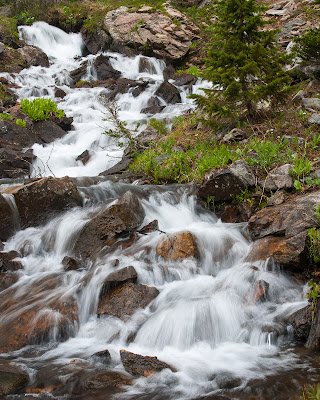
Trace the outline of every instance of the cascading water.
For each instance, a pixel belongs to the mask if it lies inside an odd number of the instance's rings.
[[[93,353],[109,349],[113,363],[107,369],[124,372],[118,351],[124,349],[142,355],[154,356],[174,367],[177,373],[166,369],[150,377],[137,379],[121,393],[116,394],[119,398],[170,399],[230,399],[267,398],[288,399],[290,391],[275,396],[268,386],[274,376],[292,376],[291,385],[299,387],[299,378],[312,373],[307,362],[303,363],[291,346],[285,320],[288,315],[305,305],[302,286],[269,263],[244,261],[251,245],[245,237],[245,225],[223,224],[213,214],[198,206],[188,187],[179,186],[165,187],[129,185],[101,182],[80,188],[85,206],[73,209],[42,226],[18,231],[5,245],[5,251],[17,250],[24,268],[18,271],[18,281],[8,289],[15,300],[1,305],[0,325],[21,316],[21,310],[35,310],[32,326],[36,327],[39,320],[48,321],[53,326],[42,345],[26,347],[18,351],[2,355],[25,366],[31,378],[31,385],[58,386],[57,394],[41,393],[38,398],[59,398],[108,399],[106,391],[82,394],[77,387],[79,369],[88,374],[106,369],[91,357]],[[46,95],[53,98],[56,85],[68,94],[59,104],[69,116],[74,116],[74,130],[48,146],[34,145],[33,149],[39,160],[33,167],[33,175],[79,176],[95,176],[117,162],[123,153],[103,132],[111,126],[103,120],[104,110],[98,98],[105,88],[69,88],[69,71],[79,67],[84,59],[89,61],[85,79],[96,79],[92,64],[95,55],[77,59],[71,57],[81,55],[82,43],[79,35],[69,35],[44,23],[37,23],[30,27],[20,27],[20,33],[28,43],[41,47],[50,56],[50,68],[33,67],[9,78],[21,87],[16,90],[21,99]],[[128,249],[102,251],[87,260],[80,269],[65,271],[62,262],[65,256],[73,256],[75,243],[82,229],[102,209],[129,191],[136,193],[145,212],[143,226],[156,219],[160,229],[142,236]],[[109,274],[126,266],[133,266],[138,276],[138,283],[158,288],[160,293],[146,309],[141,309],[125,320],[110,315],[97,318],[97,310],[102,283]],[[141,111],[162,81],[164,62],[150,58],[151,72],[138,72],[139,56],[132,58],[110,53],[112,64],[125,78],[149,80],[149,88],[135,99],[130,92],[116,98],[121,108],[120,117],[132,127],[138,120],[144,128],[148,119]],[[157,254],[157,245],[163,236],[185,231],[192,232],[199,249],[199,260],[191,258],[180,261],[166,261]],[[58,327],[64,316],[50,307],[53,302],[64,300],[69,296],[75,296],[78,311],[76,321],[65,321],[65,337],[61,337]],[[167,107],[157,117],[169,120],[192,106],[186,96],[187,90],[181,89],[184,103]],[[259,280],[270,284],[267,301],[255,303],[254,286]],[[75,160],[87,148],[92,155],[86,166]],[[200,90],[200,81],[193,90]],[[11,205],[15,209],[11,198],[7,198]]]

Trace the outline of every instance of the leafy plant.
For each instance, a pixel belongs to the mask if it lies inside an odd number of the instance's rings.
[[[166,135],[168,132],[169,131],[167,126],[163,121],[152,118],[148,123],[149,126],[151,126],[158,131],[160,135]]]
[[[21,110],[33,120],[36,121],[46,120],[53,116],[60,118],[64,117],[65,115],[64,111],[59,109],[57,105],[53,100],[46,98],[38,98],[33,100],[23,99],[21,101]]]
[[[283,100],[289,92],[288,84],[290,79],[287,73],[281,67],[286,64],[290,58],[286,53],[282,52],[276,44],[276,31],[262,29],[266,23],[263,19],[261,13],[266,9],[253,0],[242,1],[238,0],[219,0],[214,11],[218,18],[213,26],[213,34],[208,47],[208,55],[205,61],[206,65],[204,72],[204,77],[213,83],[213,87],[205,91],[206,95],[193,95],[198,105],[202,106],[211,118],[217,117],[235,120],[245,109],[249,115],[253,114],[257,111],[259,103],[264,100],[271,102]]]
[[[12,116],[9,114],[4,113],[0,113],[0,119],[4,121],[8,121],[12,120]]]
[[[16,124],[22,127],[26,128],[26,121],[21,119],[17,119],[16,122]]]
[[[301,190],[302,188],[301,179],[303,183],[305,180],[305,175],[309,174],[311,170],[311,162],[307,159],[305,151],[302,156],[295,159],[294,168],[290,171],[292,175],[296,178],[294,181],[294,186],[297,190]]]

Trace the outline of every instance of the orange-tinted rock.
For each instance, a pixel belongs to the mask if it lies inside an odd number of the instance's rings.
[[[122,363],[124,367],[127,372],[134,376],[143,376],[148,377],[162,370],[167,368],[176,373],[176,369],[164,362],[157,359],[157,357],[144,356],[126,351],[127,350],[120,350],[120,354]]]
[[[44,223],[58,214],[58,213],[82,204],[82,199],[77,189],[69,177],[59,178],[50,178],[43,178],[22,186],[19,186],[8,189],[8,192],[14,195],[17,208],[19,213],[22,229],[32,226],[37,226]]]
[[[147,234],[152,232],[160,230],[159,229],[158,220],[155,220],[151,222],[143,227],[139,230],[139,233],[143,234]]]
[[[318,221],[315,213],[315,209],[320,202],[320,190],[311,194],[305,196],[299,197],[292,201],[276,206],[270,208],[266,208],[259,211],[251,217],[248,224],[248,228],[252,238],[255,239],[261,238],[272,235],[291,237],[296,235],[306,230],[311,227],[318,226]]]
[[[97,312],[99,314],[107,314],[115,316],[125,320],[140,308],[145,308],[159,293],[158,289],[144,285],[135,283],[124,283],[117,288],[100,299]]]
[[[121,387],[123,385],[131,385],[132,381],[130,377],[122,373],[114,371],[108,371],[96,375],[87,380],[86,385],[87,389],[98,389],[117,388]]]
[[[275,262],[280,264],[286,268],[301,269],[305,265],[307,260],[306,247],[306,231],[288,238],[281,236],[271,236],[260,239],[255,242],[254,243],[245,261],[252,262],[259,260],[265,260],[270,258]]]
[[[157,246],[157,253],[161,256],[166,260],[170,260],[175,261],[179,259],[190,258],[190,257],[199,258],[200,256],[197,244],[193,236],[190,232],[176,233],[178,234],[164,236],[160,241]]]
[[[0,294],[0,312],[2,316],[2,322],[0,326],[0,353],[19,349],[30,344],[37,344],[45,342],[53,338],[61,340],[66,340],[74,331],[78,320],[77,311],[77,301],[72,297],[66,297],[60,287],[62,283],[61,277],[46,277],[34,282],[28,287],[24,287],[23,294],[20,294],[21,287],[10,288]],[[52,298],[53,290],[58,292],[55,298]]]
[[[133,266],[127,266],[129,267],[122,268],[116,271],[111,273],[107,276],[103,282],[103,285],[100,293],[100,297],[104,297],[109,291],[114,289],[120,285],[125,282],[130,282],[135,283],[137,280],[138,276],[136,271]]]

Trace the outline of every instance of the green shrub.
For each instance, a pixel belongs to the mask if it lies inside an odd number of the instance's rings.
[[[12,120],[12,116],[9,114],[4,113],[0,113],[0,119],[4,121],[8,121]]]
[[[302,396],[302,398],[304,400],[320,400],[320,383],[319,383],[314,387],[305,388],[303,391]]]
[[[157,130],[160,135],[164,135],[168,134],[169,131],[167,126],[166,125],[163,121],[153,118],[149,121],[148,125],[153,127],[153,128]]]
[[[31,101],[27,99],[21,99],[21,110],[27,115],[34,121],[46,120],[53,116],[60,118],[64,117],[65,115],[64,111],[60,110],[55,102],[50,99],[46,98],[38,98]]]
[[[295,39],[295,49],[299,57],[306,61],[316,62],[320,60],[320,29],[316,28],[311,28],[303,35]]]
[[[16,122],[16,124],[22,127],[26,128],[26,121],[21,119],[17,119]]]

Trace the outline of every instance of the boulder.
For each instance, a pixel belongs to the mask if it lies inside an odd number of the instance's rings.
[[[18,261],[14,261],[14,259],[20,256],[16,251],[12,250],[13,251],[5,252],[0,252],[0,272],[15,271],[19,269],[22,269],[23,267],[22,263]]]
[[[106,176],[115,175],[126,171],[131,163],[133,161],[131,157],[126,156],[122,156],[124,157],[116,164],[112,167],[105,171],[99,174],[99,176]]]
[[[309,228],[318,226],[318,221],[315,215],[315,209],[320,202],[320,191],[318,191],[307,195],[299,197],[294,200],[285,203],[271,208],[266,208],[259,211],[251,217],[248,224],[248,228],[252,239],[257,239],[272,235],[279,236],[283,236],[289,238],[306,231]]]
[[[30,175],[30,167],[32,163],[35,158],[31,149],[26,151],[22,150],[15,150],[9,147],[5,148],[0,148],[0,178],[4,178],[15,179],[21,177],[25,177]],[[1,207],[1,199],[0,201],[0,209]],[[9,231],[8,234],[11,235]],[[1,240],[6,240],[5,238]]]
[[[318,300],[317,303],[315,307],[314,312],[313,318],[309,334],[306,344],[307,349],[318,350],[320,349],[320,303]],[[306,319],[308,316],[308,311],[306,311]],[[308,320],[306,323],[306,330],[307,328]]]
[[[223,137],[223,142],[228,143],[235,141],[241,141],[247,138],[247,134],[242,130],[238,128],[235,128],[233,129]]]
[[[105,246],[107,240],[121,233],[127,233],[132,231],[139,227],[143,221],[145,214],[137,196],[128,191],[111,206],[99,212],[83,229],[75,245],[74,251],[76,255],[80,255],[83,257],[90,257],[90,255]]]
[[[63,137],[66,133],[61,127],[54,122],[50,120],[47,120],[43,121],[39,121],[34,123],[33,126],[34,133],[38,136],[42,143],[52,143],[55,139]]]
[[[98,80],[106,80],[111,78],[116,80],[120,78],[121,74],[121,73],[113,68],[110,63],[110,57],[102,54],[97,57],[93,64],[94,67],[96,71]]]
[[[167,235],[162,237],[157,246],[157,254],[164,258],[166,260],[170,260],[174,261],[187,258],[193,257],[198,259],[200,256],[197,244],[191,232],[183,232],[172,235]]]
[[[53,339],[58,340],[66,340],[71,335],[75,333],[75,326],[78,322],[77,310],[77,302],[73,297],[65,295],[61,289],[62,281],[62,277],[56,276],[49,277],[47,276],[29,285],[22,291],[20,286],[10,288],[0,293],[0,312],[5,315],[0,326],[0,353],[4,353],[20,349],[28,345],[45,343]],[[53,291],[56,291],[56,297],[52,296]]]
[[[103,372],[95,375],[90,378],[86,381],[86,388],[98,390],[99,389],[108,389],[121,387],[123,385],[131,385],[132,383],[131,378],[124,374],[116,371],[106,371],[108,372]]]
[[[141,113],[143,113],[149,115],[154,115],[162,112],[165,107],[163,106],[152,106],[141,109]]]
[[[160,97],[168,104],[172,104],[181,103],[181,98],[179,90],[173,85],[167,81],[164,81],[159,87],[155,93],[155,95]]]
[[[16,105],[6,110],[6,113],[10,114],[13,120],[16,121],[17,119],[21,119],[25,121],[26,123],[26,128],[32,130],[33,128],[33,123],[32,119],[27,116],[21,109],[21,105],[19,104]]]
[[[79,81],[81,80],[81,78],[85,76],[87,72],[87,61],[82,64],[77,69],[73,70],[70,72],[70,76],[75,84]]]
[[[29,381],[29,376],[18,368],[12,364],[8,366],[0,364],[0,396],[6,396],[19,393],[23,389],[26,387]]]
[[[229,167],[214,171],[205,176],[204,181],[199,190],[199,196],[204,199],[214,196],[215,202],[232,200],[231,199],[230,195],[236,195],[240,194],[242,190],[255,184],[254,176],[250,169],[245,162],[240,160],[235,162]]]
[[[310,331],[312,323],[312,310],[310,305],[307,306],[297,311],[290,316],[288,320],[288,323],[293,326],[293,331],[294,337],[297,341],[306,342],[309,336]]]
[[[104,29],[111,39],[110,49],[131,55],[142,53],[141,54],[158,57],[173,63],[179,62],[186,57],[189,52],[192,41],[198,39],[199,29],[189,21],[186,16],[168,5],[166,5],[166,15],[160,12],[131,12],[128,8],[123,6],[109,12],[107,14],[104,21]],[[179,25],[172,23],[173,18],[179,20]]]
[[[105,350],[97,352],[90,356],[90,358],[97,360],[100,362],[101,362],[104,364],[110,364],[110,363],[112,359],[109,350]]]
[[[282,267],[292,270],[299,270],[306,266],[308,261],[308,255],[306,243],[306,231],[305,231],[288,238],[283,236],[269,236],[255,241],[246,259],[249,262],[254,262],[258,260],[266,260],[270,258],[275,262],[282,265]]]
[[[146,73],[152,74],[156,74],[156,69],[153,62],[149,59],[149,58],[141,56],[139,60],[139,73],[148,72]]]
[[[318,98],[306,98],[302,99],[302,105],[306,108],[315,109],[320,110],[320,99]]]
[[[197,76],[191,74],[183,73],[175,77],[174,82],[176,86],[189,86],[193,85],[197,82],[198,78]]]
[[[244,202],[239,204],[231,204],[221,203],[221,207],[217,206],[215,208],[215,213],[219,219],[220,218],[222,222],[233,223],[248,222],[253,213],[253,208],[248,202]]]
[[[54,94],[55,98],[61,98],[61,99],[65,97],[66,96],[66,92],[63,89],[56,87],[55,88]]]
[[[13,211],[9,201],[3,196],[1,194],[0,199],[0,240],[6,241],[10,237],[14,234],[16,229],[15,216],[13,215]],[[0,151],[0,157],[1,155],[1,149]]]
[[[39,66],[48,68],[49,66],[49,60],[47,55],[39,48],[35,46],[29,46],[29,45],[18,49],[18,51],[22,56],[25,60],[28,65],[31,66]]]
[[[86,150],[80,154],[76,159],[76,161],[80,161],[84,164],[82,165],[86,165],[90,159],[90,152],[87,150]]]
[[[127,266],[129,267],[122,268],[109,274],[104,280],[103,283],[100,293],[100,298],[104,297],[107,293],[121,285],[122,283],[129,282],[136,283],[138,276],[136,271],[133,266]]]
[[[106,51],[109,49],[112,42],[112,39],[109,34],[99,27],[98,27],[93,31],[90,30],[85,27],[82,27],[80,32],[85,45],[88,50],[91,54],[96,54],[100,51]]]
[[[75,259],[71,257],[67,256],[65,256],[61,262],[63,266],[65,271],[70,271],[79,270],[81,267],[81,265],[78,260]]]
[[[28,227],[41,225],[57,215],[57,214],[70,208],[82,205],[82,199],[77,189],[69,177],[57,178],[45,177],[21,186],[12,187],[8,189],[9,193],[13,194],[20,218],[21,228],[24,229]]]
[[[124,350],[120,350],[120,355],[122,363],[124,367],[127,372],[134,376],[140,376],[149,377],[162,370],[167,368],[171,370],[172,372],[176,372],[176,369],[164,362],[157,359],[157,357],[144,356],[137,354]]]
[[[129,282],[123,284],[100,299],[97,312],[98,315],[105,314],[112,315],[124,320],[128,319],[133,314],[140,308],[145,308],[159,293],[157,288],[135,283],[127,283]]]
[[[282,189],[289,189],[293,187],[293,179],[290,173],[290,172],[294,167],[294,166],[290,164],[286,164],[279,167],[273,172],[269,174],[265,181],[262,184],[265,190],[270,191],[276,191]]]

